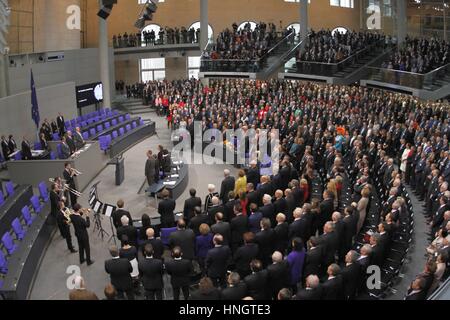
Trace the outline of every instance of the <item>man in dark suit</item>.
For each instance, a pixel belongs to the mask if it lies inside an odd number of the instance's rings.
[[[221,204],[220,206],[220,201],[218,197],[213,197],[211,200],[211,205],[208,209],[207,214],[209,218],[210,224],[210,225],[214,223],[216,214],[219,213],[224,213],[224,208]],[[229,217],[225,217],[229,219],[231,218]]]
[[[270,264],[272,260],[272,255],[275,249],[275,232],[271,228],[271,224],[270,219],[264,218],[261,221],[261,231],[255,237],[255,241],[259,247],[259,258],[262,262],[264,267]]]
[[[260,224],[262,218],[263,218],[262,214],[259,210],[258,206],[254,203],[252,203],[250,207],[250,211],[247,211],[251,214],[248,217],[248,223],[249,231],[250,231],[256,234],[256,233],[260,232],[261,229]]]
[[[153,257],[153,246],[150,244],[146,244],[144,248],[144,258],[139,261],[138,265],[142,280],[143,285],[145,290],[145,296],[147,300],[162,300],[162,291],[164,287],[163,278],[163,264],[161,260]]]
[[[343,280],[344,288],[344,296],[345,300],[355,300],[357,292],[360,283],[361,269],[361,265],[357,261],[359,256],[357,252],[352,250],[353,251],[349,251],[345,257],[346,266],[342,269],[341,274]]]
[[[73,154],[77,151],[77,149],[75,143],[73,139],[71,131],[67,131],[66,136],[66,140],[68,147],[69,145],[70,153]]]
[[[335,262],[335,257],[338,246],[337,237],[334,228],[334,223],[330,221],[325,224],[324,229],[324,233],[320,236],[318,240],[319,240],[318,244],[324,248],[324,254],[325,252],[323,263],[324,266],[328,266]]]
[[[185,200],[183,212],[184,216],[184,219],[189,223],[190,220],[194,217],[195,213],[195,209],[196,207],[200,207],[201,209],[202,203],[201,198],[197,197],[196,196],[197,191],[196,190],[192,188],[189,192],[190,194],[190,198],[186,200]]]
[[[188,300],[189,296],[190,277],[192,273],[192,264],[190,260],[184,259],[182,251],[180,247],[175,247],[172,251],[172,259],[165,262],[165,265],[167,272],[171,277],[171,284],[173,288],[173,292],[174,300],[179,300],[180,296],[180,291],[182,291],[185,300]]]
[[[231,248],[234,253],[243,243],[243,237],[244,233],[248,231],[248,221],[247,217],[242,214],[242,208],[240,204],[236,204],[234,208],[235,217],[231,220],[230,224],[231,234]]]
[[[220,199],[224,204],[228,202],[228,198],[229,192],[234,190],[235,184],[235,179],[234,177],[230,175],[230,171],[226,168],[224,171],[224,179],[221,184],[220,194],[219,197]]]
[[[291,240],[295,238],[301,238],[305,244],[309,239],[308,238],[310,230],[309,231],[309,226],[306,219],[303,218],[303,209],[299,208],[298,208],[294,210],[294,221],[289,227],[288,236],[289,240]]]
[[[241,278],[239,274],[235,272],[233,272],[228,276],[227,280],[228,286],[224,289],[222,290],[221,295],[221,300],[225,300],[236,301],[242,300],[247,294],[247,287],[245,283],[241,282]]]
[[[319,234],[323,234],[323,228],[325,224],[327,221],[331,221],[332,215],[334,211],[333,194],[329,191],[326,190],[323,195],[324,200],[322,201],[320,205],[319,224],[318,223]]]
[[[422,277],[417,277],[412,283],[405,297],[405,300],[425,300],[426,298],[427,293],[424,289],[425,285],[425,281]]]
[[[340,274],[341,268],[336,264],[331,264],[327,270],[328,277],[326,281],[322,284],[323,292],[322,296],[323,300],[343,300],[344,296],[343,286],[343,282],[342,278]]]
[[[292,191],[292,196],[294,197],[296,206],[298,207],[302,207],[303,205],[304,199],[303,192],[300,187],[300,184],[298,180],[293,180],[291,181]]]
[[[248,202],[247,207],[247,212],[250,212],[250,208],[252,204],[255,204],[257,208],[258,207],[259,199],[259,195],[257,191],[255,191],[255,188],[253,184],[252,183],[248,183],[247,186],[247,198]]]
[[[385,255],[385,251],[381,244],[380,243],[380,235],[379,233],[375,233],[371,235],[370,240],[370,244],[372,248],[371,260],[371,264],[374,265],[381,267],[384,261]]]
[[[278,294],[281,289],[289,287],[290,278],[289,273],[289,265],[287,261],[283,259],[283,255],[279,252],[274,252],[272,256],[272,263],[267,267],[268,277],[268,284],[267,288],[270,290],[270,294],[273,299],[277,299],[276,298]]]
[[[83,137],[80,127],[77,127],[73,135],[73,139],[75,144],[76,149],[78,150],[82,149],[85,145],[86,143]]]
[[[9,155],[11,154],[6,137],[2,135],[1,138],[1,147],[4,159],[7,161],[9,160]]]
[[[317,301],[321,300],[322,294],[322,290],[320,286],[319,276],[311,274],[306,279],[306,287],[303,289],[299,290],[294,298],[294,300],[312,301]]]
[[[119,208],[112,213],[112,217],[113,225],[115,226],[116,230],[122,226],[121,219],[123,216],[127,216],[129,220],[129,224],[133,226],[133,221],[130,212],[123,209],[125,204],[124,200],[120,199],[117,202],[117,208]]]
[[[209,250],[205,262],[208,277],[210,277],[216,287],[220,287],[224,285],[225,281],[225,277],[229,264],[231,260],[231,251],[229,247],[223,244],[223,236],[219,234],[216,234],[213,240],[215,247]]]
[[[158,174],[159,176],[159,169],[157,164],[157,160],[156,156],[154,156],[152,151],[150,149],[147,153],[147,159],[145,165],[145,176],[147,180],[147,182],[150,188],[157,180],[156,178]]]
[[[146,231],[146,238],[147,238],[141,245],[141,251],[144,257],[145,257],[145,247],[148,243],[152,246],[153,250],[153,254],[152,254],[155,259],[162,259],[162,257],[164,253],[164,245],[161,240],[161,239],[155,237],[155,230],[152,228],[148,228]]]
[[[270,177],[266,176],[262,176],[261,179],[261,183],[258,188],[257,190],[259,195],[259,201],[258,205],[261,206],[265,205],[264,204],[263,201],[263,197],[266,195],[272,196],[274,193],[274,191],[272,183],[270,180]]]
[[[285,253],[288,247],[289,237],[289,226],[286,221],[286,217],[283,213],[279,213],[276,218],[277,224],[275,228],[274,227],[275,239],[275,250],[280,252],[283,254]]]
[[[56,221],[61,235],[66,241],[68,250],[72,253],[76,253],[77,252],[74,248],[72,243],[72,239],[70,229],[70,219],[69,221],[70,216],[70,214],[68,218],[66,215],[67,209],[63,201],[59,201],[59,210],[56,216]]]
[[[73,212],[70,216],[71,221],[74,228],[75,232],[78,242],[79,256],[80,260],[80,264],[82,264],[86,261],[88,266],[92,265],[95,261],[91,259],[90,253],[90,249],[89,236],[87,230],[90,226],[90,219],[87,215],[85,220],[81,214],[81,207],[78,203],[73,206]]]
[[[50,193],[49,195],[51,207],[51,215],[56,219],[60,209],[59,202],[62,200],[60,194],[61,194],[61,190],[59,189],[59,185],[53,182],[50,188]]]
[[[201,206],[197,206],[199,207],[195,207],[194,211],[195,215],[194,216],[190,221],[188,225],[189,228],[193,230],[196,236],[200,236],[200,231],[199,229],[202,224],[209,224],[209,217],[205,214],[203,214],[201,210]]]
[[[176,202],[172,199],[170,199],[170,193],[167,189],[163,189],[162,194],[163,200],[159,202],[158,207],[158,212],[161,216],[161,228],[172,228],[175,224],[175,220],[174,211],[176,206]]]
[[[246,175],[247,179],[247,182],[253,184],[254,188],[256,188],[260,182],[260,172],[258,166],[257,168],[257,163],[256,161],[252,161],[250,164],[250,168],[248,170]]]
[[[73,169],[72,170],[71,164],[67,162],[64,166],[65,166],[65,170],[63,172],[63,177],[66,182],[65,182],[71,189],[76,191],[75,177],[77,176],[77,175]],[[74,192],[70,192],[70,196],[71,204],[73,207],[77,202],[78,197]]]
[[[62,137],[61,140],[61,145],[60,143],[61,149],[61,155],[62,159],[68,159],[71,155],[70,147],[68,145],[66,141],[66,137]]]
[[[223,244],[228,246],[231,242],[231,228],[229,223],[223,221],[223,214],[219,212],[219,213],[216,214],[215,218],[216,222],[211,228],[211,232],[216,235],[219,234],[223,236]]]
[[[25,160],[32,160],[32,156],[31,147],[30,143],[24,135],[23,140],[21,145],[22,159]]]
[[[275,212],[275,214],[284,213],[286,212],[287,208],[287,204],[286,200],[283,196],[284,194],[282,190],[277,190],[275,193],[275,200],[273,204]]]
[[[267,218],[271,220],[272,225],[275,225],[276,219],[276,214],[275,209],[272,203],[272,197],[269,195],[267,194],[263,196],[263,206],[258,210],[262,213],[263,217],[263,218]]]
[[[124,299],[124,294],[125,292],[128,300],[134,300],[133,282],[130,274],[133,270],[132,266],[128,259],[124,258],[120,258],[118,248],[114,246],[109,249],[112,259],[105,261],[105,271],[109,274],[111,279],[111,283],[117,291],[119,299]]]
[[[130,219],[126,216],[122,216],[121,221],[122,226],[117,229],[117,236],[118,238],[122,243],[123,246],[122,238],[125,234],[127,237],[130,245],[136,247],[137,249],[137,229],[133,226],[129,224]]]
[[[250,274],[244,278],[244,281],[247,286],[248,294],[250,296],[255,300],[265,300],[269,299],[268,293],[268,271],[263,269],[261,261],[257,260],[252,260],[250,264],[251,274]]]
[[[65,122],[64,118],[61,113],[59,113],[57,119],[56,117],[56,121],[60,136],[62,137],[64,135],[65,131]]]
[[[233,259],[235,265],[236,271],[240,274],[241,278],[244,278],[251,273],[250,266],[250,262],[258,257],[259,249],[258,245],[255,242],[254,244],[255,236],[252,232],[248,232],[243,235],[244,245],[240,247],[235,251]]]
[[[186,224],[184,220],[180,219],[177,223],[177,230],[170,235],[169,240],[169,246],[172,248],[176,247],[180,247],[183,254],[183,258],[192,261],[195,255],[195,233],[190,229],[186,229]]]
[[[318,245],[319,241],[317,237],[311,237],[309,241],[309,249],[306,254],[304,268],[303,273],[304,271],[304,277],[306,278],[311,275],[316,275],[320,277],[323,273],[323,258],[324,254],[323,251],[323,247]]]
[[[208,212],[210,207],[214,204],[212,204],[212,199],[215,197],[219,198],[219,194],[215,191],[215,185],[211,184],[209,184],[208,187],[208,194],[205,199],[204,207],[204,211],[207,212]]]
[[[14,139],[13,136],[14,135],[9,135],[8,140],[8,145],[10,153],[12,153],[16,151],[17,149],[17,144]]]

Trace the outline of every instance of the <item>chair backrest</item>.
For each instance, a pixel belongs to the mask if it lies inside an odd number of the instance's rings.
[[[104,124],[105,128],[105,129],[109,129],[111,126],[109,122],[107,122]]]
[[[138,126],[137,125],[136,121],[133,121],[132,124],[132,129],[134,129]]]
[[[143,119],[140,119],[140,126],[143,126],[145,123]]]
[[[5,274],[8,272],[7,261],[3,252],[3,251],[0,250],[0,273]]]
[[[91,128],[89,132],[90,134],[90,136],[92,136],[96,135],[96,129],[95,128]]]
[[[2,206],[4,202],[4,196],[2,190],[0,190],[0,206]]]
[[[112,133],[112,137],[113,141],[115,138],[116,140],[118,136],[118,132],[117,131],[113,131]]]
[[[30,200],[31,204],[32,204],[33,208],[36,213],[40,213],[42,209],[42,207],[40,203],[39,196],[38,198],[35,194]]]
[[[126,120],[130,120],[131,118],[130,114],[126,114],[125,117]]]
[[[120,116],[118,120],[119,120],[119,123],[124,122],[124,117],[122,116]]]
[[[28,226],[32,224],[33,220],[31,213],[28,206],[24,206],[21,210],[22,215],[25,221]]]
[[[100,125],[97,125],[97,132],[102,132],[103,131],[103,127],[100,123]]]
[[[89,138],[89,133],[88,132],[84,132],[82,135],[84,140],[88,140]]]
[[[131,125],[129,124],[127,125],[126,126],[126,130],[127,132],[131,130]]]
[[[21,224],[19,219],[17,218],[15,218],[12,223],[11,226],[14,232],[19,240],[23,240],[25,233],[25,232]]]
[[[175,227],[173,228],[162,228],[161,231],[161,240],[164,245],[167,246],[169,245],[169,239],[171,234],[177,231],[177,228]]]
[[[14,252],[16,248],[14,244],[14,242],[9,232],[6,232],[2,237],[2,242],[4,246],[10,255]]]
[[[124,128],[123,127],[119,129],[119,136],[123,136],[125,132]]]
[[[83,121],[82,120],[81,125],[82,128],[87,126],[87,121]]]
[[[106,151],[108,148],[107,137],[105,136],[100,136],[99,138],[99,142],[100,148],[102,151]]]
[[[71,122],[69,121],[65,121],[65,127],[67,128],[71,126]]]
[[[45,182],[40,182],[42,183],[39,183],[38,187],[40,194],[41,197],[45,202],[49,201],[49,193],[46,185]]]
[[[114,119],[111,121],[112,125],[112,126],[116,126],[117,125],[117,121],[118,120]]]
[[[58,133],[55,133],[51,136],[53,137],[53,141],[59,141],[60,139],[60,137]]]
[[[76,126],[76,119],[72,119],[70,122],[71,126],[74,127]]]
[[[22,152],[20,151],[16,153],[14,157],[15,160],[17,161],[22,160]]]
[[[10,180],[9,182],[7,182],[5,186],[6,190],[7,193],[9,197],[13,196],[15,192],[14,185]]]
[[[57,147],[57,152],[58,158],[62,159],[63,157],[62,151],[62,147],[61,144],[58,144]]]

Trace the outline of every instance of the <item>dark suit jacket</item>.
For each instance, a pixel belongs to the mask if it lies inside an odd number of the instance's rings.
[[[219,198],[221,199],[223,203],[227,203],[228,201],[228,194],[229,192],[234,190],[235,184],[235,178],[231,176],[228,176],[222,181],[221,186]]]
[[[275,213],[276,214],[281,213],[286,214],[287,207],[287,203],[285,198],[282,198],[277,200],[273,202]]]
[[[208,209],[207,214],[209,218],[210,224],[214,224],[215,222],[215,215],[220,212],[220,213],[224,213],[224,208],[222,205],[218,205],[216,206],[212,206]],[[225,221],[225,216],[224,219]]]
[[[272,264],[267,267],[268,275],[268,287],[271,292],[272,296],[274,296],[278,294],[280,290],[284,288],[288,288],[290,285],[289,264],[285,259],[280,263]]]
[[[275,238],[275,242],[276,242],[275,246],[275,250],[280,252],[284,254],[287,248],[288,248],[289,236],[289,225],[285,222],[281,224],[279,224],[274,228]]]
[[[75,234],[78,239],[83,240],[89,239],[88,233],[87,230],[90,226],[90,221],[89,217],[85,217],[87,218],[85,219],[80,216],[76,215],[71,215],[70,218],[75,231]]]
[[[238,248],[234,254],[234,258],[233,258],[237,272],[241,275],[241,279],[247,275],[251,273],[250,266],[250,262],[258,257],[259,249],[258,245],[254,243],[249,243]]]
[[[105,270],[110,276],[111,280],[111,284],[119,291],[127,291],[132,289],[133,287],[132,279],[130,274],[133,270],[131,263],[125,258],[119,258],[115,259],[112,259],[105,261]]]
[[[410,289],[409,289],[407,294],[405,298],[405,300],[416,300],[420,301],[421,300],[425,300],[426,298],[426,294],[427,294],[425,290],[423,290],[419,292],[413,293],[411,295],[412,290]]]
[[[275,249],[275,233],[273,229],[267,229],[269,230],[264,230],[258,233],[255,237],[255,242],[258,244],[259,248],[259,256],[264,265],[270,264],[272,255]]]
[[[275,224],[276,218],[275,208],[274,208],[273,204],[269,203],[269,204],[263,206],[259,208],[259,210],[262,214],[264,218],[267,218],[271,220],[273,226]]]
[[[326,234],[322,234],[319,238],[319,245],[323,246],[325,255],[324,256],[324,260],[323,260],[326,267],[335,262],[335,254],[337,250],[338,246],[337,237],[335,232],[333,232]]]
[[[246,175],[248,184],[249,183],[253,183],[255,190],[260,182],[260,172],[258,168],[249,168]]]
[[[193,218],[195,214],[195,207],[200,207],[200,209],[202,205],[202,201],[201,198],[197,197],[190,197],[189,199],[185,200],[184,207],[183,211],[185,219],[189,220]]]
[[[122,216],[127,216],[129,220],[129,225],[133,225],[133,221],[129,211],[124,210],[122,209],[117,209],[117,210],[113,212],[112,217],[113,223],[116,229],[117,229],[122,226],[121,221]]]
[[[305,278],[310,275],[316,275],[320,277],[322,269],[323,257],[323,247],[319,246],[318,246],[313,249],[308,250],[306,254],[304,268],[303,273],[304,271],[304,276]]]
[[[361,266],[360,264],[356,262],[343,268],[341,272],[342,280],[343,278],[344,290],[344,296],[346,300],[349,299],[354,299],[358,288],[360,283],[361,270]]]
[[[56,217],[59,211],[59,203],[61,199],[58,193],[54,192],[55,191],[50,191],[50,198],[51,210],[51,214],[55,217]]]
[[[189,229],[184,230],[178,230],[171,234],[169,240],[169,244],[172,249],[177,246],[180,247],[183,253],[183,259],[193,260],[195,256],[195,232]]]
[[[76,147],[74,140],[70,138],[66,138],[66,142],[69,147],[70,151],[71,155],[72,154],[77,150]]]
[[[199,236],[200,234],[199,228],[201,224],[209,224],[209,217],[205,214],[201,214],[194,216],[189,222],[189,228],[193,230],[196,236]]]
[[[231,260],[231,251],[229,247],[225,245],[225,246],[216,247],[209,250],[205,262],[207,270],[207,275],[212,278],[224,278],[229,264]]]
[[[263,196],[266,194],[273,196],[274,192],[274,190],[273,186],[271,182],[267,182],[269,183],[261,184],[259,187],[257,191],[258,191],[259,197],[259,201],[258,205],[261,206],[263,205],[262,200]]]
[[[7,160],[9,159],[9,154],[11,153],[8,145],[8,143],[5,139],[5,141],[1,141],[1,147],[4,159]]]
[[[22,158],[24,160],[32,160],[32,157],[31,148],[30,144],[24,141],[23,141],[21,146]]]
[[[325,300],[343,300],[343,280],[342,278],[339,274],[338,276],[332,279],[330,279],[326,281],[322,284],[323,292],[322,299]]]
[[[143,285],[146,290],[162,290],[164,285],[163,284],[163,264],[161,260],[152,258],[144,258],[139,261],[138,265],[140,274],[141,274]]]
[[[122,242],[122,236],[125,235],[128,237],[129,244],[132,246],[138,247],[137,246],[137,229],[134,227],[129,225],[127,226],[122,226],[117,229],[117,235],[118,239]]]
[[[239,200],[229,200],[228,202],[223,205],[224,221],[228,221],[227,222],[231,221],[232,218],[234,218],[234,208],[235,204],[239,203]]]
[[[308,238],[310,231],[310,227],[308,224],[306,219],[302,218],[301,219],[294,221],[289,227],[289,232],[288,236],[291,241],[294,237],[298,237],[302,239],[305,244],[308,240]]]
[[[174,288],[178,288],[188,286],[190,285],[190,281],[192,269],[192,262],[186,259],[182,259],[178,260],[170,259],[171,260],[165,261],[165,265],[167,272],[171,277],[171,283]]]
[[[202,292],[199,290],[194,291],[194,292],[190,295],[189,300],[208,301],[207,300],[213,301],[217,301],[220,300],[221,296],[220,295],[220,291],[216,288],[212,288],[211,290],[206,292]]]
[[[248,295],[252,297],[256,300],[266,300],[270,298],[267,293],[268,289],[268,270],[262,270],[262,271],[248,275],[244,280],[247,286],[248,291]]]
[[[372,246],[371,263],[373,265],[375,265],[381,267],[384,261],[385,251],[384,253],[384,249],[381,245],[377,245],[373,247]]]
[[[298,291],[294,298],[294,300],[312,301],[316,301],[321,300],[322,294],[322,289],[320,286],[314,289],[302,289]]]
[[[247,287],[245,283],[242,282],[240,283],[234,287],[230,287],[230,286],[222,290],[221,295],[221,300],[238,301],[242,300],[247,294]]]
[[[219,234],[223,236],[224,240],[224,244],[226,245],[230,244],[231,238],[231,228],[229,223],[227,222],[220,222],[213,225],[212,224],[211,230],[213,234]]]
[[[165,199],[158,203],[158,212],[161,216],[161,221],[163,224],[170,225],[174,225],[175,221],[174,212],[176,205],[175,201],[172,199]]]
[[[243,215],[239,215],[232,219],[230,223],[231,231],[231,243],[239,245],[243,244],[243,235],[248,229],[248,221],[247,217]]]
[[[152,238],[154,239],[147,239],[141,246],[142,253],[144,254],[145,245],[150,244],[152,245],[154,251],[153,256],[156,259],[161,259],[164,253],[164,246],[161,240],[156,238]]]
[[[322,224],[327,223],[325,222],[331,221],[332,215],[334,211],[334,204],[332,199],[325,199],[320,205],[320,220]]]

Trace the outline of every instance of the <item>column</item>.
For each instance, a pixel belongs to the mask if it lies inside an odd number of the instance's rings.
[[[200,0],[200,23],[201,27],[200,40],[200,49],[203,51],[206,47],[207,46],[209,37],[208,32],[209,27],[208,29],[209,24],[208,19],[208,0]]]
[[[108,28],[107,21],[99,17],[99,48],[100,78],[103,85],[103,103],[104,107],[111,108],[111,97],[110,74],[109,44],[108,33]],[[99,1],[101,9],[101,5],[101,1]]]
[[[308,0],[300,0],[299,3],[300,3],[299,7],[300,11],[300,36],[301,40],[307,39],[309,27],[308,16]],[[305,43],[303,43],[302,48],[304,44]]]
[[[403,44],[407,35],[407,26],[406,7],[407,5],[406,0],[398,0],[396,1],[397,7],[397,40],[399,45]]]
[[[9,91],[9,78],[8,73],[9,65],[7,53],[6,54],[7,48],[7,35],[9,24],[9,17],[10,15],[8,9],[7,11],[8,5],[8,1],[0,1],[0,98],[8,96]]]

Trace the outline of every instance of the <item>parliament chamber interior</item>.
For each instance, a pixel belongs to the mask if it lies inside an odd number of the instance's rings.
[[[450,2],[443,0],[0,0],[0,300],[118,300],[261,301],[450,300],[450,122]]]

